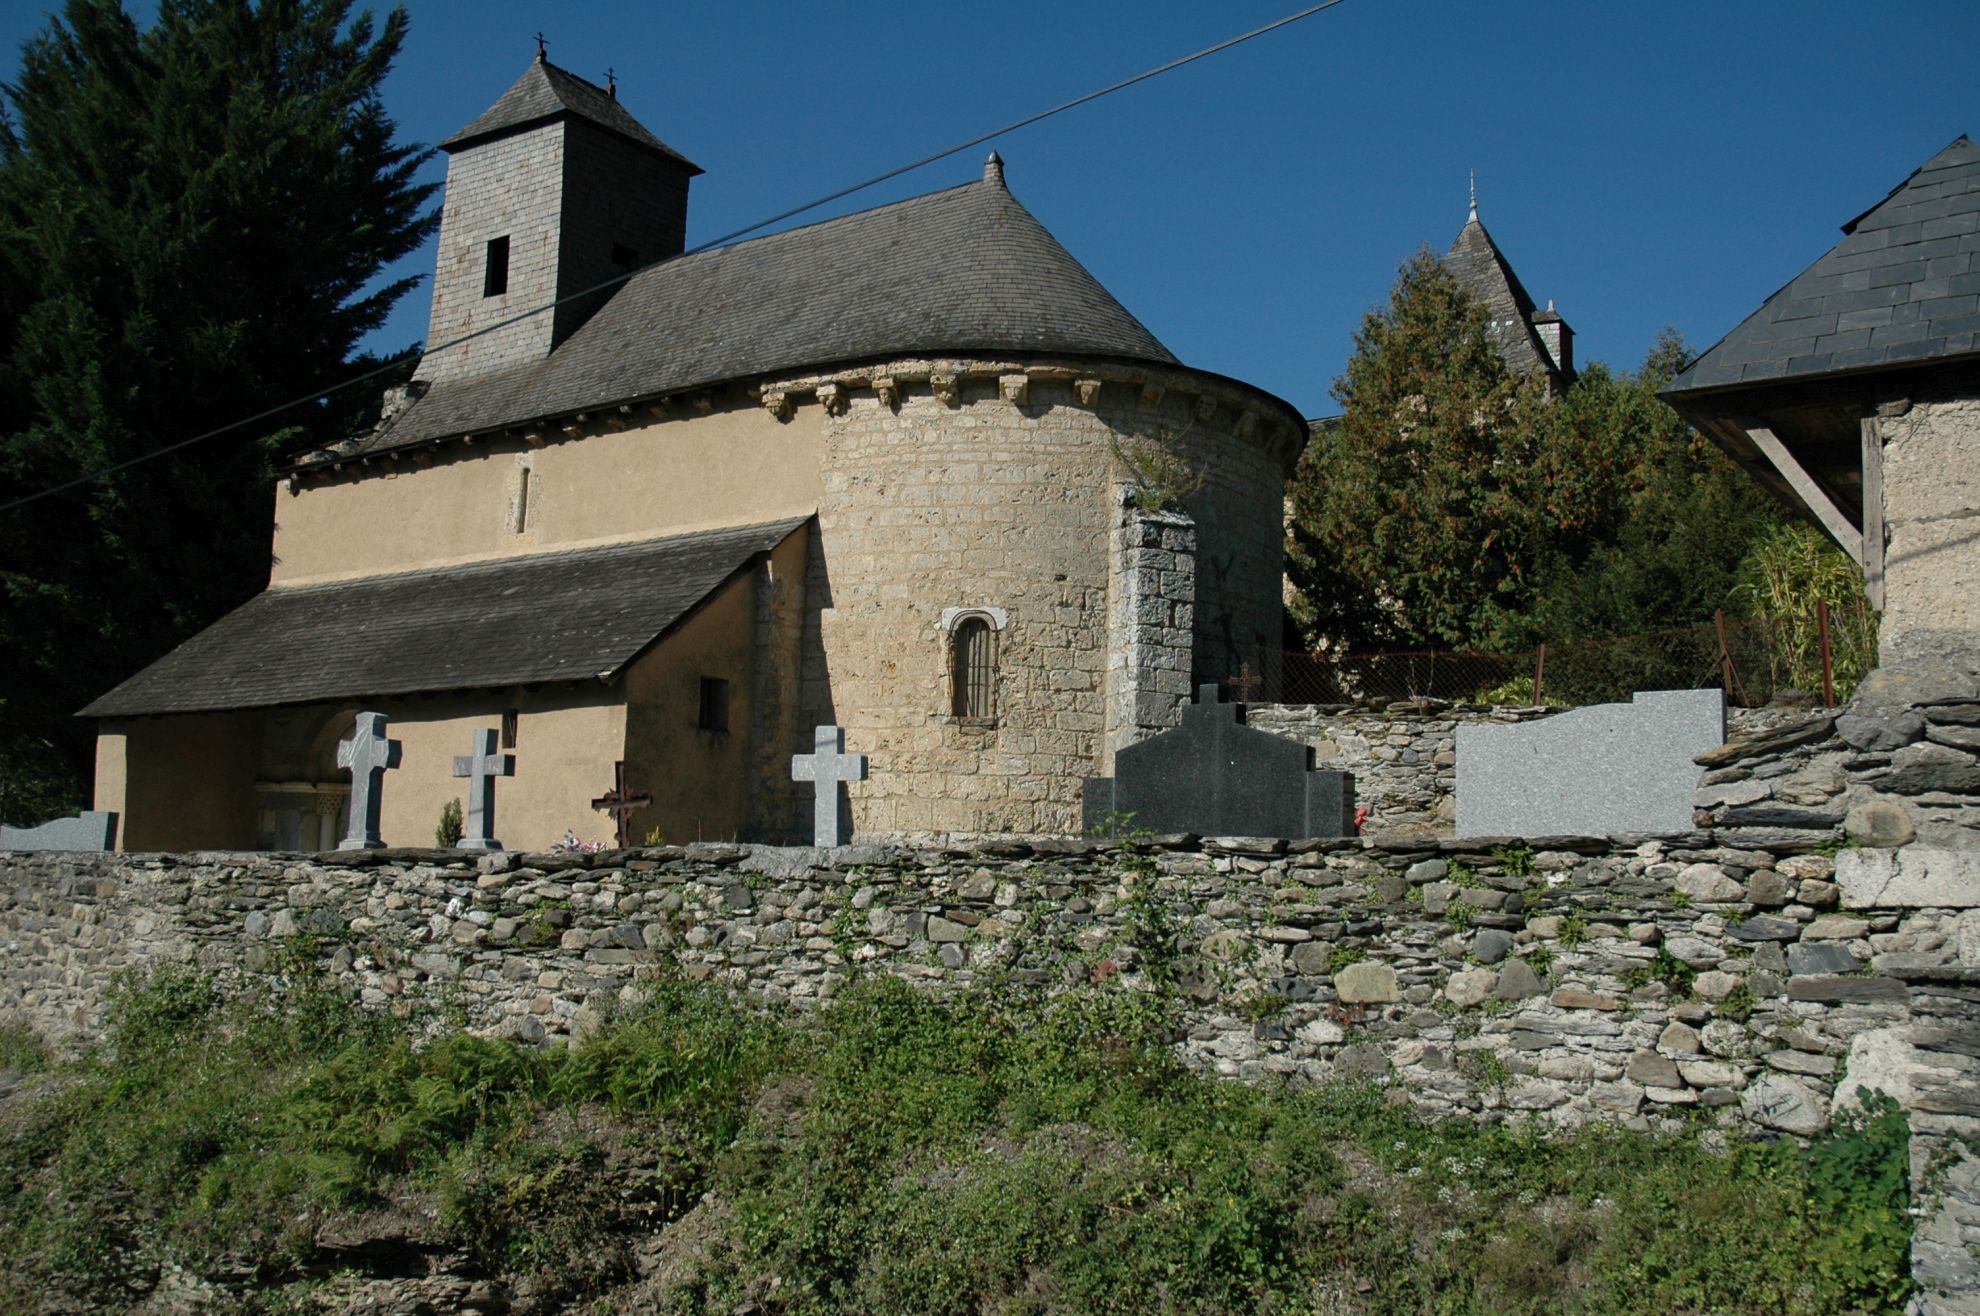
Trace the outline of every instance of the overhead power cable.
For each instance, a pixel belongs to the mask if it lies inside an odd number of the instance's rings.
[[[1325,0],[1274,21],[994,129],[693,246],[670,260],[701,253],[993,140],[1283,28],[1340,5],[1346,0]],[[74,489],[317,401],[402,368],[397,362],[370,369],[330,386],[275,405],[229,423],[1,504],[0,513],[11,512],[31,503]],[[424,349],[423,354],[439,353],[545,313],[561,305],[612,289],[643,272],[644,268],[625,273]]]

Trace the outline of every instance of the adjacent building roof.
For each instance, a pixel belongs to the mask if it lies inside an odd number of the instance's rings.
[[[619,104],[614,94],[538,57],[515,83],[490,108],[457,133],[441,143],[441,149],[453,152],[490,137],[513,132],[563,116],[579,118],[674,160],[696,175],[704,171],[660,140]]]
[[[1478,218],[1475,208],[1442,261],[1461,283],[1485,304],[1490,316],[1488,333],[1509,369],[1521,374],[1538,368],[1556,376],[1560,373],[1534,331],[1536,305]]]
[[[772,549],[805,523],[802,519],[331,583],[272,587],[83,709],[81,715],[101,718],[214,711],[456,690],[601,679],[617,673],[757,555]]]
[[[488,374],[437,382],[386,426],[332,455],[376,452],[741,378],[896,356],[979,353],[1028,353],[1122,358],[1174,367],[1181,363],[1007,191],[997,167],[982,180],[794,230],[670,260],[639,272],[547,359]]]
[[[1917,169],[1878,204],[1843,227],[1844,239],[1772,296],[1672,382],[1664,393],[1682,395],[1763,383],[1921,364],[1980,352],[1980,149],[1963,134]]]

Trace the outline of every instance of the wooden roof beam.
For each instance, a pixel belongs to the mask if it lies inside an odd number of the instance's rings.
[[[1769,427],[1752,418],[1741,418],[1734,421],[1758,450],[1790,486],[1806,507],[1814,514],[1837,544],[1847,552],[1860,568],[1864,565],[1863,535]]]

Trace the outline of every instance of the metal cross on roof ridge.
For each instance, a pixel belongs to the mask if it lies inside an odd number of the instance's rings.
[[[617,846],[623,850],[630,845],[629,821],[632,813],[653,803],[649,793],[631,791],[628,785],[624,760],[614,762],[614,787],[600,797],[589,802],[593,809],[606,812],[615,818]]]
[[[537,59],[544,60],[547,58],[547,37],[540,31],[533,37],[539,46]]]

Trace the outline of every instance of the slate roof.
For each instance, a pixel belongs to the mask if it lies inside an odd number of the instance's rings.
[[[609,92],[539,57],[489,109],[440,145],[442,149],[453,153],[480,140],[514,131],[564,115],[582,119],[676,161],[696,175],[704,171],[655,136],[634,117]]]
[[[83,709],[81,715],[99,718],[225,710],[455,690],[588,680],[615,674],[756,555],[772,549],[805,523],[800,519],[603,547],[582,549],[331,583],[270,588]]]
[[[1741,385],[1934,362],[1980,351],[1980,149],[1963,134],[1917,169],[1877,205],[1843,227],[1844,239],[1771,297],[1667,386],[1665,394],[1686,394]]]
[[[1532,328],[1537,307],[1474,211],[1443,258],[1444,265],[1487,307],[1490,317],[1488,333],[1507,366],[1518,374],[1538,369],[1557,374],[1551,359]]]
[[[1085,269],[999,181],[987,179],[836,219],[663,262],[636,275],[548,358],[489,374],[437,382],[392,422],[338,454],[376,452],[741,378],[891,356],[975,353],[1026,353],[1098,356],[1177,366],[1179,361]]]

